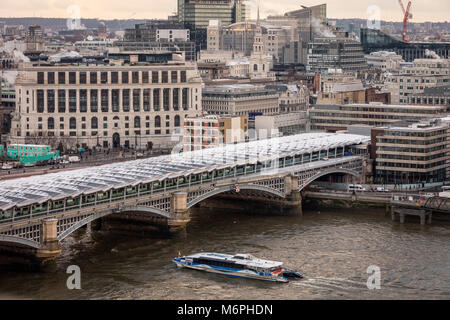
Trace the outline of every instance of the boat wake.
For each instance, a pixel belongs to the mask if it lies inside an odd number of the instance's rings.
[[[362,281],[361,282],[343,278],[337,278],[333,277],[329,278],[325,277],[315,277],[311,278],[307,277],[298,282],[291,282],[292,285],[324,290],[331,290],[335,289],[339,290],[350,291],[359,290],[366,287],[366,283]]]

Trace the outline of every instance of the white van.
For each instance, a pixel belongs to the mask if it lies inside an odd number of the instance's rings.
[[[366,190],[362,185],[356,184],[349,184],[348,187],[348,191],[366,191]]]
[[[71,163],[80,162],[80,158],[77,156],[69,156],[68,161]]]

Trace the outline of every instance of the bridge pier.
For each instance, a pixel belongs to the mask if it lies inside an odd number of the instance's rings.
[[[47,219],[42,222],[41,231],[41,247],[37,250],[35,255],[38,260],[43,264],[55,259],[61,251],[61,247],[59,241],[57,237],[57,227],[58,219]]]
[[[302,195],[299,189],[299,178],[292,176],[286,176],[285,179],[286,204],[286,212],[289,215],[296,215],[301,216],[303,215],[302,210]]]
[[[186,228],[187,224],[190,220],[189,210],[187,208],[187,192],[179,192],[173,194],[171,199],[172,213],[171,217],[167,221],[169,233],[173,236],[178,237],[182,237],[186,236]]]

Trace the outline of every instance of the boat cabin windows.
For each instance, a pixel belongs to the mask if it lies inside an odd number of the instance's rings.
[[[245,266],[241,265],[235,263],[231,261],[218,260],[214,260],[203,258],[194,258],[193,261],[194,263],[210,265],[220,267],[230,268],[239,269],[243,269],[244,267]]]

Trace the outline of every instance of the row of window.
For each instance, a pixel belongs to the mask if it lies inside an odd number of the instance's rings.
[[[68,111],[72,113],[88,111],[88,99],[91,112],[98,112],[100,106],[102,112],[109,112],[109,107],[114,112],[119,112],[121,104],[123,112],[129,112],[132,105],[134,111],[139,112],[141,108],[141,94],[143,103],[142,107],[144,111],[150,111],[152,104],[154,111],[160,111],[162,106],[165,112],[171,110],[179,111],[181,102],[181,108],[187,110],[189,105],[188,96],[188,88],[172,89],[163,89],[100,89],[89,89],[89,100],[88,97],[88,89],[83,89],[77,90],[73,89],[67,90],[47,90],[47,110],[45,110],[45,99],[44,90],[37,90],[37,112],[42,113],[54,113],[57,107],[59,113],[65,113],[68,101]],[[76,109],[78,104],[79,110]]]
[[[51,130],[55,129],[55,121],[53,117],[49,117],[47,120],[47,129]],[[74,116],[69,119],[69,129],[77,129],[77,120]],[[93,116],[90,120],[91,124],[91,129],[98,129],[98,118]],[[141,128],[141,118],[138,116],[134,116],[134,128]],[[180,127],[181,120],[179,115],[175,115],[173,121],[174,127]],[[158,114],[154,119],[154,127],[161,127],[161,118]],[[166,127],[170,127],[170,122],[166,120]],[[38,123],[38,129],[42,129],[42,123]],[[60,129],[64,129],[64,123],[60,123]],[[146,122],[146,128],[150,127],[150,122]],[[103,127],[106,129],[107,127],[107,123],[104,123]],[[83,123],[81,128],[85,129],[85,124]],[[128,122],[125,125],[126,129],[128,126]]]
[[[37,72],[37,84],[44,84],[46,78],[48,84],[109,84],[124,84],[133,83],[169,83],[169,71],[131,71],[131,78],[129,71],[110,71],[70,72],[60,71],[62,72]],[[170,71],[170,83],[186,83],[186,71]]]

